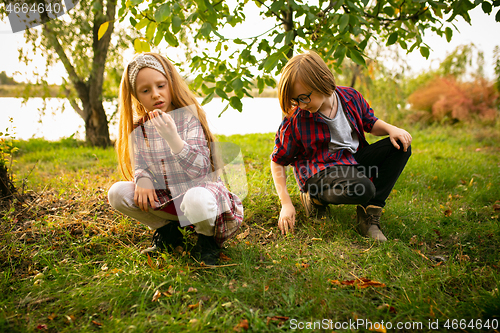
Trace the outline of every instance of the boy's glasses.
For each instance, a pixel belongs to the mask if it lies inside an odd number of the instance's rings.
[[[312,91],[308,94],[301,94],[296,98],[291,98],[291,103],[294,107],[299,105],[299,103],[307,104],[311,101],[310,97],[312,93]]]

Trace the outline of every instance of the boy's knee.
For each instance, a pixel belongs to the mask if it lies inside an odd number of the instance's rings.
[[[376,190],[376,189],[373,183],[370,179],[366,178],[362,179],[353,186],[351,194],[355,196],[359,199],[360,202],[367,202],[375,196]]]

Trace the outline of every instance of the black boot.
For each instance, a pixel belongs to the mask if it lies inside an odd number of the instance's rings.
[[[179,229],[180,225],[178,221],[170,221],[168,224],[160,228],[156,229],[153,235],[152,242],[152,246],[140,252],[143,254],[156,255],[165,250],[172,253],[174,249],[178,246],[182,246],[183,242],[183,236]]]
[[[206,236],[198,233],[198,239],[193,252],[195,256],[200,262],[204,262],[206,266],[207,265],[217,265],[220,253],[220,248],[215,241],[214,236]]]

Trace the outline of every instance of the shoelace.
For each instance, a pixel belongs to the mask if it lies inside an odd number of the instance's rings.
[[[369,223],[370,224],[374,224],[378,226],[380,230],[380,216],[378,216],[370,214],[369,216],[368,214],[368,219],[367,219]]]

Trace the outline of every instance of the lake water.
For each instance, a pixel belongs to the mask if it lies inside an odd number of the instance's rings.
[[[74,138],[85,139],[84,121],[72,108],[67,100],[54,98],[47,99],[47,109],[43,115],[37,110],[43,106],[43,100],[39,98],[33,98],[23,105],[21,98],[6,98],[0,98],[0,132],[4,131],[6,127],[10,127],[9,118],[13,118],[14,134],[17,139],[42,138],[49,140],[57,140],[64,137],[68,137],[74,134]],[[277,98],[242,98],[243,112],[228,108],[219,118],[218,116],[227,102],[222,102],[221,98],[214,98],[210,103],[204,106],[211,129],[213,133],[225,135],[276,132],[281,122],[281,109]],[[110,133],[111,139],[115,139],[118,131],[117,126],[118,119],[116,115],[110,124]],[[114,104],[110,102],[103,103],[109,118],[117,108]]]

